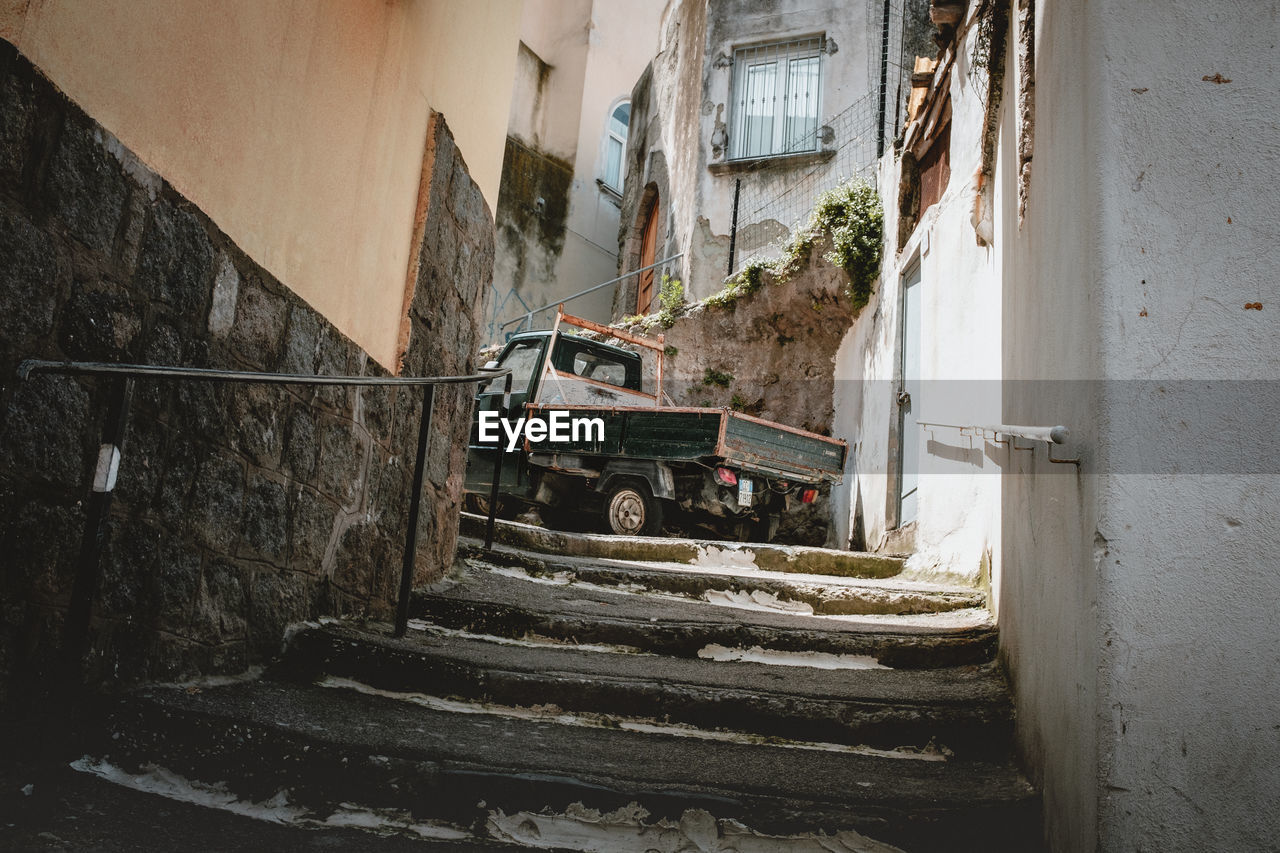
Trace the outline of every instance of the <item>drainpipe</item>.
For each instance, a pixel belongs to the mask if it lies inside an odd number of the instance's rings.
[[[883,10],[882,33],[881,68],[879,95],[877,159],[883,156],[885,147],[885,132],[887,89],[887,73],[891,0],[884,0]]]

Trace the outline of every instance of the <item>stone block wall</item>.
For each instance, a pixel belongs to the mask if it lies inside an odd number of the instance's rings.
[[[760,288],[721,305],[698,301],[677,312],[670,329],[637,323],[629,328],[640,333],[665,336],[666,352],[664,390],[675,405],[690,406],[731,407],[746,413],[826,435],[832,434],[835,355],[856,314],[846,291],[849,280],[847,274],[821,257],[830,247],[827,237],[818,239],[805,261],[785,281],[769,270],[760,271]]]
[[[26,357],[200,366],[292,373],[385,375],[383,368],[245,254],[201,212],[64,96],[5,41],[0,46],[0,567],[0,688],[45,672],[60,641],[110,381],[45,375],[18,382],[16,367]],[[422,394],[417,388],[294,387],[139,380],[134,394],[94,617],[86,676],[95,681],[118,681],[240,671],[275,652],[288,624],[325,615],[387,616],[395,605]],[[493,219],[439,115],[431,122],[419,209],[421,243],[402,366],[404,376],[469,373],[493,257]],[[417,562],[419,582],[439,576],[453,560],[472,386],[438,387]]]
[[[647,335],[665,334],[664,393],[678,406],[728,408],[809,431],[851,439],[834,420],[835,356],[856,314],[847,292],[848,274],[822,257],[830,248],[829,237],[817,239],[810,254],[784,281],[775,273],[762,269],[759,289],[721,305],[698,301],[677,312],[670,329],[640,321],[626,328]],[[828,489],[824,488],[818,501],[785,516],[776,541],[794,544],[844,546],[834,539]]]

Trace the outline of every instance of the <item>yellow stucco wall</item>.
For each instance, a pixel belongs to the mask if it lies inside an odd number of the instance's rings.
[[[249,254],[388,368],[395,360],[429,110],[442,112],[491,209],[496,206],[517,47],[521,0],[217,0],[0,0],[0,34],[10,40],[79,105],[203,210]]]

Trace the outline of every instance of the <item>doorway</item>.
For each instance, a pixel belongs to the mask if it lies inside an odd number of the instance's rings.
[[[905,274],[903,280],[901,322],[901,337],[902,345],[897,396],[898,406],[898,448],[897,509],[898,527],[904,527],[917,519],[921,435],[918,420],[920,409],[921,323],[921,269],[918,260]]]
[[[649,208],[642,234],[640,261],[639,267],[645,270],[638,275],[636,314],[647,314],[654,296],[655,270],[651,268],[656,260],[656,246],[658,215],[658,199],[656,194]]]

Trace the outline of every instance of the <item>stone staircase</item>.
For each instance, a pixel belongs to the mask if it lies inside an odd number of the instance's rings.
[[[624,541],[613,556],[564,554],[607,547],[578,541],[539,554],[546,534],[503,525],[503,545],[490,554],[464,538],[455,577],[416,593],[409,635],[393,640],[384,626],[332,622],[302,627],[291,635],[280,658],[261,677],[234,682],[144,688],[122,699],[81,769],[139,788],[165,783],[198,798],[215,794],[243,811],[316,828],[365,826],[438,844],[602,851],[1032,851],[1040,848],[1039,797],[1012,764],[1010,696],[995,664],[996,632],[974,591],[899,579],[880,557],[865,562],[874,578],[808,572],[817,565],[831,570],[834,553],[762,557],[773,569],[752,568],[759,546],[707,545],[689,559],[633,560]]]

